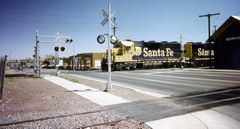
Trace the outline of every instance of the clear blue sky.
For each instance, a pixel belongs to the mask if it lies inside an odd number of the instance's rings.
[[[75,53],[92,52],[105,52],[107,47],[107,43],[100,45],[97,43],[96,38],[99,34],[107,33],[107,27],[100,26],[100,22],[104,19],[101,13],[101,9],[107,9],[107,4],[109,0],[0,0],[0,55],[9,55],[11,59],[20,59],[33,56],[33,47],[35,44],[35,32],[38,28],[40,35],[51,35],[55,36],[57,32],[66,35],[72,36],[74,42]],[[207,38],[207,18],[198,18],[199,15],[210,13],[222,13],[218,16],[212,17],[212,31],[215,24],[218,28],[230,15],[240,15],[240,0],[110,0],[117,19],[118,26],[116,34],[119,39],[145,40],[146,41],[152,40],[159,41],[179,41],[179,36],[181,32],[184,38],[183,42],[191,41],[196,42],[204,42]],[[49,54],[54,54],[53,48],[55,44],[45,44],[40,44],[40,52],[42,56]],[[66,50],[59,55],[66,57],[72,55],[74,50],[72,44],[64,44]]]

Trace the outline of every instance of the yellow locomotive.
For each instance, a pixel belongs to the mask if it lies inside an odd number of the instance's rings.
[[[151,41],[147,42],[141,41],[132,41],[129,40],[125,41],[119,41],[115,44],[111,50],[112,68],[114,70],[133,70],[137,68],[143,68],[144,66],[151,65],[161,65],[165,63],[170,63],[168,64],[174,63],[178,63],[181,53],[181,49],[180,51],[181,46],[180,43],[174,42],[165,42],[167,41],[159,42]],[[102,62],[102,68],[103,70],[107,70],[107,62],[106,57]]]
[[[199,67],[208,66],[209,56],[208,44],[204,44],[200,42],[192,43],[194,42],[189,42],[184,44],[184,50],[181,50],[181,44],[177,42],[169,42],[165,41],[159,42],[151,41],[147,42],[143,41],[132,41],[129,40],[125,41],[119,41],[115,44],[111,50],[112,69],[117,71],[122,70],[133,70],[137,68],[160,68],[181,67],[182,65],[185,67]],[[107,61],[105,57],[102,62],[102,70],[107,70]],[[214,52],[212,49],[212,61],[214,58]]]

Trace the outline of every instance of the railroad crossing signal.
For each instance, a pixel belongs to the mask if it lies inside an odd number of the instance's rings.
[[[115,22],[114,21],[114,17],[113,19],[114,14],[111,10],[111,6],[109,2],[108,7],[108,13],[104,10],[102,10],[102,15],[104,16],[104,20],[101,23],[102,26],[106,25],[107,22],[108,24],[108,34],[106,34],[108,37],[108,57],[107,55],[108,61],[108,81],[106,85],[106,89],[104,91],[108,92],[109,91],[110,91],[112,87],[111,74],[111,56],[110,51],[111,53],[110,48],[111,50],[110,41],[113,44],[117,42],[117,38],[116,37],[111,35],[111,29],[112,27],[110,26],[116,26]],[[105,40],[105,39],[104,35],[99,35],[97,38],[98,43],[103,44]]]
[[[64,39],[65,41],[65,43],[69,43],[73,42],[73,39],[70,38],[70,36],[61,36],[60,33],[57,33],[57,36],[39,36],[39,34],[37,30],[36,32],[36,46],[34,46],[34,50],[35,54],[33,56],[35,59],[35,66],[36,70],[35,70],[36,72],[34,73],[39,73],[38,75],[40,78],[40,62],[38,56],[39,58],[39,43],[55,43],[55,48],[54,46],[55,54],[55,59],[56,57],[55,61],[57,70],[57,75],[61,73],[60,72],[58,68],[59,60],[59,52],[60,50],[63,51],[65,50],[65,47],[61,47],[62,40]],[[46,38],[55,38],[55,40],[45,41],[39,41],[39,37]]]
[[[105,37],[103,35],[99,35],[97,38],[98,43],[103,44],[105,41]]]
[[[108,36],[108,34],[100,35],[97,37],[97,41],[99,44],[103,44],[105,41],[105,39],[104,35],[106,36]],[[117,37],[116,37],[113,35],[111,35],[110,38],[110,42],[113,44],[117,43],[118,40]]]
[[[102,27],[103,26],[108,22],[111,22],[109,23],[113,26],[117,26],[116,25],[114,21],[114,17],[113,19],[114,13],[112,13],[114,12],[110,13],[110,15],[104,10],[102,8],[102,14],[105,18],[104,19],[101,23]],[[110,19],[110,21],[107,20]]]

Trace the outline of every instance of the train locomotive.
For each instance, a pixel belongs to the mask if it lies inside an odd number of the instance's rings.
[[[115,44],[111,50],[111,54],[112,64],[111,66],[112,70],[120,71],[121,70],[133,70],[137,68],[144,68],[148,67],[150,68],[156,66],[176,67],[180,63],[181,59],[181,44],[177,42],[169,42],[165,41],[159,42],[151,41],[147,42],[143,41],[134,41],[129,40],[125,41],[119,41]],[[103,71],[107,70],[107,61],[105,57],[102,62],[102,69]]]
[[[164,41],[160,42],[151,41],[147,42],[143,41],[135,41],[128,40],[124,41],[119,41],[115,44],[111,50],[112,64],[111,66],[112,70],[120,71],[121,70],[134,70],[137,68],[164,68],[179,67],[184,65],[184,67],[209,67],[209,55],[210,53],[209,48],[209,44],[205,43],[197,42],[189,42],[184,44],[182,49],[180,43],[175,41],[171,42]],[[107,61],[105,57],[102,62],[102,70],[105,71],[107,70]],[[214,50],[211,51],[212,60],[214,60]],[[215,46],[211,46],[212,48]]]

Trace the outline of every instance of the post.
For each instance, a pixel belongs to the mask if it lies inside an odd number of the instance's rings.
[[[211,41],[211,27],[210,29],[211,24],[210,26],[211,23],[210,20],[211,22],[210,18],[210,14],[208,14],[208,35],[209,49],[209,66],[211,70],[212,66],[212,59],[211,52],[212,48]]]
[[[73,58],[72,59],[73,71],[75,71],[75,47],[73,42]]]
[[[0,59],[0,73],[1,71],[0,76],[1,81],[0,88],[0,99],[2,99],[3,90],[5,75],[5,66],[7,58],[7,55],[5,55],[5,57]]]
[[[180,57],[181,55],[180,60],[180,68],[183,69],[183,64],[184,50],[183,46],[184,47],[182,44],[182,34],[180,32],[180,55],[181,53]]]
[[[57,72],[56,75],[59,75],[60,73],[59,66],[58,68],[59,62],[59,52],[60,50],[56,51],[55,52],[55,64]],[[61,38],[59,33],[57,33],[56,36],[56,45],[58,48],[59,50],[60,48],[61,40],[60,42]]]
[[[107,85],[105,90],[106,92],[111,91],[112,87],[111,76],[111,54],[110,45],[111,31],[111,21],[110,23],[111,18],[109,15],[108,20],[108,80]],[[110,16],[111,12],[111,6],[109,2],[108,7],[108,13]]]
[[[39,54],[39,34],[37,29],[36,34],[36,58],[35,56],[36,60],[36,72],[38,75],[39,78],[40,76],[40,67]]]

